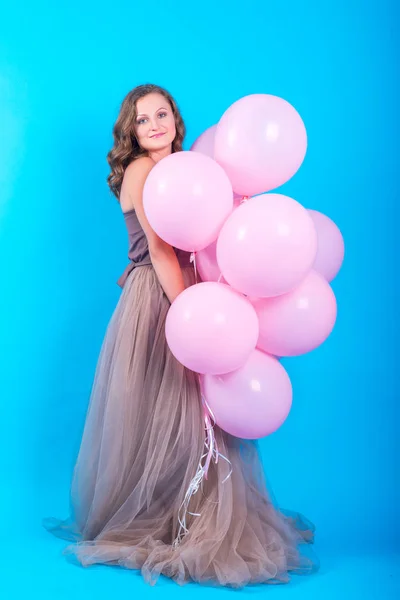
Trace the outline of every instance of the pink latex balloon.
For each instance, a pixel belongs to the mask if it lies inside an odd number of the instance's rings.
[[[191,147],[191,151],[199,152],[210,157],[214,159],[214,154],[215,136],[217,128],[217,125],[213,125],[202,133],[195,141]],[[243,195],[234,192],[234,198],[237,202],[237,206],[243,197]]]
[[[315,259],[317,246],[317,235],[313,222],[306,209],[292,198],[279,194],[267,194],[252,198],[238,207],[226,221],[220,233],[217,244],[217,260],[223,276],[232,287],[245,294],[256,297],[272,297],[285,293],[295,288],[310,270]]]
[[[313,268],[318,272],[330,283],[335,278],[341,268],[344,258],[344,242],[342,234],[336,224],[327,216],[315,210],[308,210],[317,232],[318,245],[317,252]]]
[[[251,299],[259,318],[260,332],[257,346],[261,350],[280,357],[291,356],[297,356],[311,351],[323,343],[330,334],[335,324],[337,313],[337,305],[335,295],[328,282],[315,271],[311,271],[295,290],[278,297],[263,299]]]
[[[216,253],[217,244],[217,240],[196,254],[196,265],[202,281],[213,281],[226,283],[225,279],[222,275],[221,271],[218,265]],[[240,205],[240,198],[236,197],[234,199],[234,209]]]
[[[214,125],[207,129],[196,139],[191,148],[191,151],[199,152],[208,156],[214,159],[214,153],[215,133],[218,125]]]
[[[284,368],[277,359],[258,350],[254,350],[244,365],[236,371],[227,375],[219,376],[205,375],[202,379],[203,392],[220,428],[234,436],[247,439],[258,439],[274,432],[283,424],[289,414],[292,402],[292,388],[289,376]]]
[[[210,281],[226,283],[226,282],[222,275],[216,259],[216,252],[217,240],[210,245],[196,254],[196,266],[202,281]]]
[[[304,124],[299,114],[292,105],[280,97],[264,94],[254,94],[242,98],[230,106],[219,121],[215,137],[214,158],[226,171],[231,181],[235,192],[242,195],[250,196],[269,191],[285,183],[297,172],[305,157],[307,146],[307,136]]]
[[[226,173],[214,160],[198,152],[187,151],[174,153],[166,157],[156,164],[147,177],[143,192],[143,203],[145,212],[151,226],[160,237],[168,243],[177,248],[188,251],[197,251],[209,245],[216,239],[223,224],[233,209],[233,190]]]
[[[258,319],[254,308],[248,300],[228,286],[220,283],[210,282],[203,282],[187,289],[176,298],[168,313],[166,323],[166,338],[172,353],[183,365],[198,373],[224,374],[239,368],[247,359],[256,346],[259,333]]]

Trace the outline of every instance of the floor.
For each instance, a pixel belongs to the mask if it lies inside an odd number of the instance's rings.
[[[37,598],[41,600],[70,600],[140,599],[149,597],[153,599],[180,598],[227,598],[231,595],[239,595],[243,598],[264,598],[268,593],[270,598],[298,600],[391,600],[400,599],[400,554],[345,554],[338,556],[319,549],[318,553],[321,561],[321,569],[317,574],[310,576],[295,576],[290,584],[277,586],[263,585],[248,587],[242,590],[218,589],[191,584],[181,587],[165,578],[161,578],[155,587],[151,587],[144,582],[139,572],[121,569],[117,567],[95,566],[84,568],[68,562],[61,552],[66,542],[53,537],[46,532],[38,531],[37,537],[9,541],[6,547],[3,541],[0,559],[0,599],[5,600],[16,600]]]

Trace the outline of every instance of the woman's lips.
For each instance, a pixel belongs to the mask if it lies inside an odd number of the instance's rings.
[[[153,139],[155,139],[163,136],[164,134],[165,136],[165,133],[161,133],[153,136],[150,137]]]

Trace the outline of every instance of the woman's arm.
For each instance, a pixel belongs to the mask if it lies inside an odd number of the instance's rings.
[[[182,272],[175,252],[172,246],[163,241],[154,231],[151,227],[148,221],[143,208],[143,188],[147,177],[155,163],[150,157],[142,157],[132,162],[125,171],[123,183],[121,189],[121,205],[125,211],[124,205],[135,209],[137,216],[147,238],[150,256],[152,263],[160,283],[171,304],[175,299],[185,288]]]

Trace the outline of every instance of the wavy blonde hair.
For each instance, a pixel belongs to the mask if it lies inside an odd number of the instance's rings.
[[[148,156],[147,151],[143,150],[139,145],[135,134],[134,127],[137,115],[137,101],[142,98],[151,93],[159,93],[170,103],[175,120],[176,128],[176,135],[172,145],[172,153],[177,152],[182,150],[183,141],[185,136],[185,126],[181,114],[175,101],[169,92],[162,87],[151,84],[146,84],[137,87],[130,91],[124,99],[121,106],[120,112],[113,128],[114,145],[107,155],[107,160],[110,167],[111,171],[107,178],[107,182],[110,189],[119,201],[120,190],[125,171],[128,165],[134,160],[142,156]]]

